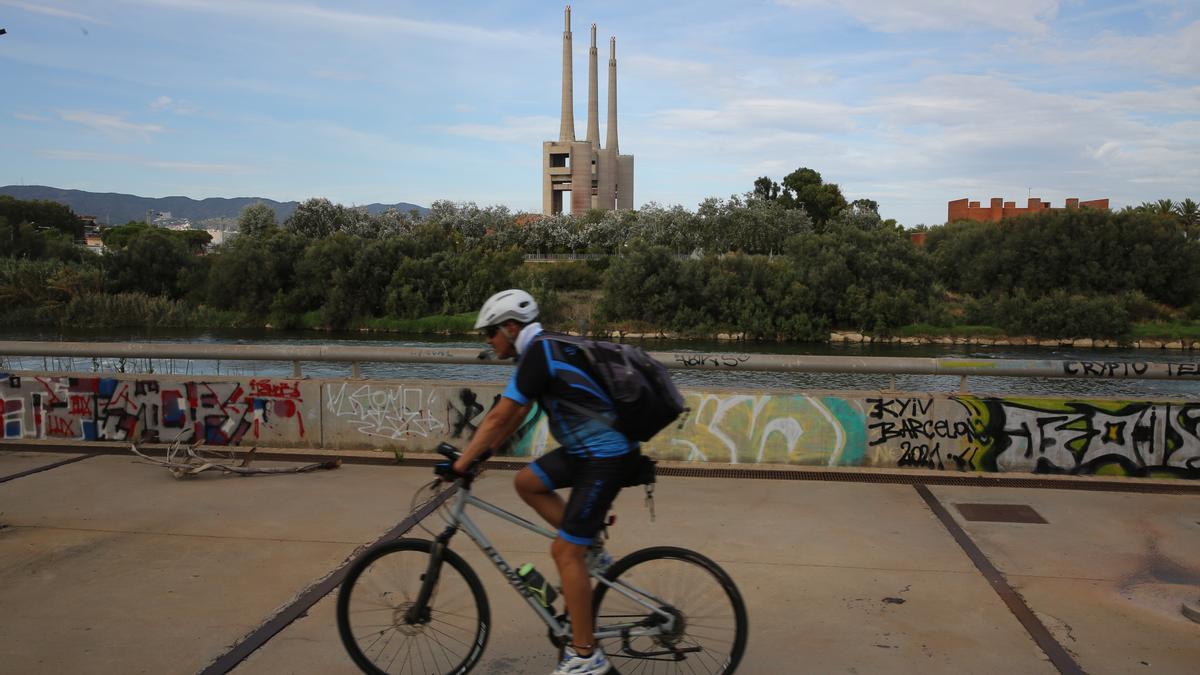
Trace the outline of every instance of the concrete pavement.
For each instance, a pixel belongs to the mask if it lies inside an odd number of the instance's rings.
[[[95,456],[5,481],[5,477],[61,462],[72,455],[0,450],[0,662],[3,672],[198,673],[357,551],[404,519],[413,491],[430,479],[429,468],[347,465],[333,471],[265,477],[202,475],[182,482],[130,456]],[[750,479],[661,477],[656,495],[657,520],[651,522],[637,488],[619,498],[610,551],[617,557],[646,545],[669,544],[693,548],[717,560],[733,576],[746,600],[751,625],[744,673],[1054,673],[1057,669],[913,485]],[[1182,616],[1181,605],[1200,596],[1200,496],[931,485],[927,489],[1080,669],[1090,673],[1193,673],[1200,662],[1200,625]],[[555,654],[526,606],[464,535],[454,543],[485,582],[495,627],[479,669],[481,673],[549,673]],[[332,592],[235,667],[237,673],[356,673],[337,638]],[[530,562],[554,576],[546,541],[482,514],[479,519],[510,563]],[[957,504],[1030,505],[1046,524],[967,521]],[[477,493],[507,509],[531,515],[511,490],[511,472],[495,470],[477,484]]]

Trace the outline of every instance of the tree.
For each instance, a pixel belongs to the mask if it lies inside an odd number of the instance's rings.
[[[32,260],[44,259],[82,262],[95,257],[94,253],[83,247],[77,245],[69,233],[51,229],[42,229],[29,222],[10,222],[5,216],[0,216],[0,257],[21,258]]]
[[[768,177],[764,176],[754,180],[754,185],[753,194],[765,200],[774,200],[778,198],[780,190],[780,185]]]
[[[1197,234],[1200,234],[1200,207],[1195,201],[1190,198],[1185,198],[1183,201],[1176,203],[1174,210],[1175,213],[1181,220],[1185,230],[1185,234],[1188,239],[1195,239]]]
[[[212,241],[212,235],[208,232],[204,230],[184,230],[182,231],[170,231],[173,235],[179,238],[192,253],[198,255],[203,253]]]
[[[299,260],[303,258],[306,242],[299,236],[277,229],[272,235],[257,237],[237,237],[203,260],[209,260],[211,265],[202,297],[209,304],[218,308],[238,310],[257,321],[265,321],[271,312],[271,323],[280,323],[280,317],[274,314],[277,309],[289,315],[298,315],[310,309],[297,299],[297,304],[284,306],[282,295],[297,286],[295,271]],[[278,297],[281,307],[273,306]]]
[[[363,213],[349,209],[339,204],[335,204],[324,198],[312,198],[300,204],[284,224],[284,228],[309,240],[318,240],[340,231],[345,231],[353,227],[358,220],[370,217]]]
[[[78,217],[69,207],[56,202],[41,200],[19,200],[7,195],[0,195],[0,216],[17,225],[28,223],[39,229],[52,229],[69,235],[75,240],[83,240],[84,226]]]
[[[481,208],[473,202],[457,203],[445,200],[439,200],[432,203],[430,209],[424,220],[436,224],[446,232],[454,236],[455,245],[462,249],[470,249],[481,244],[487,236],[511,228],[515,220],[513,214],[504,206],[497,206]]]
[[[1144,202],[1134,209],[1134,210],[1146,213],[1160,215],[1173,215],[1175,206],[1171,199],[1160,199],[1152,202],[1148,201]]]
[[[179,231],[160,228],[141,221],[131,221],[126,224],[110,228],[103,232],[101,236],[105,247],[111,250],[118,251],[126,248],[137,239],[151,232],[156,232],[178,241],[189,251],[194,254],[201,254],[212,240],[211,234],[203,230],[183,230]]]
[[[1115,213],[1094,209],[1051,210],[1005,221],[1002,227],[993,223],[959,222],[931,229],[925,245],[933,257],[934,267],[947,289],[980,297],[995,293],[1011,296],[1023,290],[1036,298],[1056,289],[1075,295],[1109,295],[1138,290],[1156,302],[1182,308],[1200,296],[1200,278],[1193,271],[1200,268],[1200,242],[1183,240],[1184,227],[1176,215],[1161,215],[1156,208],[1134,208]]]
[[[855,200],[849,204],[848,209],[851,212],[857,214],[872,214],[879,217],[879,207],[877,202],[873,200],[865,198],[861,198]]]
[[[187,272],[197,259],[185,239],[170,231],[154,227],[150,227],[131,238],[123,247],[109,254],[105,259],[111,291],[116,293],[127,292],[139,292],[179,299],[188,290],[182,287],[181,279],[188,278]]]
[[[801,167],[783,178],[782,185],[765,176],[755,180],[751,195],[765,201],[777,201],[788,209],[803,209],[818,229],[822,229],[834,216],[847,207],[846,200],[837,184],[823,182],[820,173],[807,167]],[[856,201],[858,209],[873,210],[877,215],[879,206],[874,201],[866,199]]]
[[[818,227],[824,226],[834,215],[848,205],[837,184],[823,182],[821,175],[817,171],[803,167],[783,177],[783,195],[779,198],[788,206],[798,206],[804,209],[809,216]]]
[[[125,224],[108,228],[102,232],[101,237],[104,246],[110,250],[119,250],[124,248],[134,239],[156,227],[142,221],[130,221]]]
[[[259,202],[244,208],[238,218],[238,228],[239,236],[246,237],[259,237],[273,232],[277,227],[275,211],[265,203]]]
[[[933,278],[928,251],[913,245],[905,233],[895,228],[862,228],[855,223],[833,220],[825,231],[798,235],[789,239],[786,246],[804,285],[814,293],[814,315],[828,319],[831,324],[884,333],[903,325],[922,320],[927,316],[933,300]]]

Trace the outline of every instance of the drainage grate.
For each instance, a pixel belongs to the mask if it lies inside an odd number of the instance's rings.
[[[967,521],[1038,524],[1048,524],[1046,520],[1035,510],[1031,506],[1023,504],[993,504],[963,503],[954,505]]]

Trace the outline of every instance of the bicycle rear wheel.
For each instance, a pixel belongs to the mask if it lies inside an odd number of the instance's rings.
[[[740,662],[746,646],[748,625],[745,607],[739,591],[728,574],[709,558],[690,550],[673,547],[653,547],[634,552],[613,564],[603,575],[607,579],[621,582],[658,600],[640,599],[653,603],[675,618],[675,627],[660,635],[631,637],[627,642],[619,637],[598,640],[601,646],[617,670],[628,673],[733,673]],[[598,582],[593,598],[596,631],[607,625],[627,623],[654,625],[662,620],[658,615],[619,591]]]
[[[344,646],[356,664],[366,673],[466,673],[478,662],[488,637],[490,621],[488,600],[476,574],[459,555],[447,548],[444,552],[437,584],[431,596],[425,614],[411,622],[405,617],[416,599],[429,563],[433,542],[416,539],[402,539],[373,548],[352,565],[339,591],[336,612],[339,632]]]

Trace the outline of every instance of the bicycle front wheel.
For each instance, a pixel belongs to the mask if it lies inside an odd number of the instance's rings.
[[[633,597],[602,583],[597,584],[593,598],[596,632],[615,626],[658,627],[662,630],[654,635],[600,638],[599,642],[606,655],[621,672],[652,673],[734,673],[746,647],[748,624],[744,602],[736,586],[726,572],[710,559],[696,552],[676,547],[653,547],[636,551],[613,564],[603,576],[623,586]],[[648,609],[648,603],[674,618],[669,626],[664,625],[663,615]]]
[[[444,551],[437,583],[424,612],[413,618],[409,612],[416,600],[429,565],[433,542],[416,539],[402,539],[373,548],[352,565],[339,591],[336,610],[338,627],[344,647],[357,665],[366,673],[466,673],[478,662],[488,637],[490,617],[488,601],[477,575],[459,555],[448,549]]]

